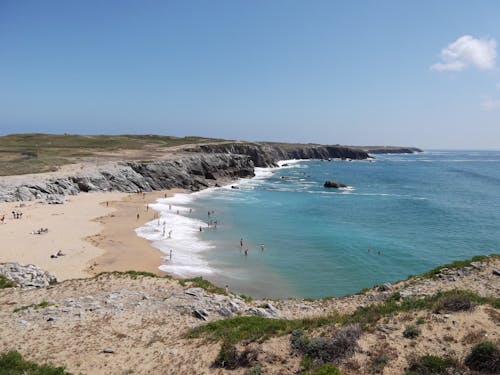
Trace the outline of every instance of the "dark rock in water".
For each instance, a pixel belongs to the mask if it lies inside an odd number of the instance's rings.
[[[327,180],[326,182],[325,180],[324,187],[327,188],[343,188],[347,187],[347,185],[331,180]]]
[[[239,189],[239,187],[234,185],[232,185],[231,188],[234,189]]]

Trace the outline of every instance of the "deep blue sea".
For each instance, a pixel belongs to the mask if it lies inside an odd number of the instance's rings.
[[[183,276],[201,275],[222,285],[228,284],[231,290],[257,297],[311,297],[342,296],[376,284],[395,281],[448,262],[481,254],[500,253],[500,151],[428,151],[420,154],[398,155],[376,155],[373,161],[295,161],[282,168],[257,170],[257,178],[237,182],[239,189],[219,188],[160,200],[154,207],[162,212],[162,219],[137,230],[139,234],[153,241],[153,245],[167,253],[173,249],[173,259],[165,261],[161,269]],[[347,189],[327,189],[322,185],[329,178],[348,185]],[[167,234],[161,232],[164,226]]]

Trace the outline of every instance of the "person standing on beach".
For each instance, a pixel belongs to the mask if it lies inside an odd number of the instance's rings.
[[[264,244],[260,244],[261,250],[262,251],[266,250],[265,249],[265,245]]]
[[[140,215],[138,212],[136,216],[137,220],[139,220],[140,216]]]
[[[170,259],[168,260],[172,261],[172,248],[170,251]]]
[[[243,248],[243,238],[241,238],[240,241],[240,248]]]
[[[172,230],[170,230],[169,233],[168,238],[170,239],[172,235]]]

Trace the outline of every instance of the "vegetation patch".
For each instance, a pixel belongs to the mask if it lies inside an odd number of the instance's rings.
[[[183,286],[189,284],[194,287],[198,287],[203,289],[211,293],[219,294],[223,295],[227,295],[226,291],[222,288],[215,285],[202,277],[194,277],[196,278],[178,280],[180,281],[178,282]]]
[[[81,135],[59,134],[45,134],[31,133],[29,134],[12,134],[0,137],[0,176],[33,173],[39,173],[57,170],[61,165],[75,163],[82,157],[99,157],[103,154],[123,150],[146,150],[150,153],[156,149],[161,149],[167,147],[210,142],[221,142],[225,140],[199,137],[179,137],[152,135]]]
[[[500,374],[500,350],[499,346],[493,343],[485,341],[478,344],[473,347],[471,351],[465,359],[465,363],[470,369],[481,372],[485,373]]]
[[[405,372],[405,375],[434,375],[445,374],[447,370],[453,367],[456,365],[455,361],[449,358],[445,358],[431,355],[426,355],[421,357],[417,358],[410,359],[408,371]]]
[[[70,373],[66,372],[63,367],[55,367],[49,364],[39,365],[33,362],[24,360],[21,354],[16,351],[12,351],[0,354],[0,375],[70,375]]]
[[[257,358],[258,354],[256,350],[250,349],[246,349],[239,353],[236,346],[227,342],[224,342],[221,347],[221,348],[217,357],[211,367],[230,369],[230,370],[235,369],[242,367],[251,367],[257,362]]]
[[[107,275],[111,275],[121,277],[125,276],[134,279],[141,278],[139,277],[161,278],[172,279],[172,277],[168,275],[162,276],[156,274],[151,272],[143,271],[127,270],[129,271],[118,271],[106,272],[102,272],[96,275],[96,277],[106,276]]]
[[[311,371],[308,371],[302,374],[306,375],[342,375],[341,371],[336,367],[329,363],[327,363],[322,365]]]
[[[12,281],[6,278],[5,276],[1,275],[0,276],[0,289],[15,287],[15,283]]]
[[[434,308],[450,297],[464,296],[477,305],[489,304],[496,308],[500,307],[500,298],[488,297],[482,297],[470,291],[462,290],[452,290],[421,298],[413,297],[397,301],[390,298],[380,303],[357,308],[354,313],[345,315],[335,314],[321,317],[302,319],[274,319],[252,316],[237,317],[213,322],[194,328],[188,333],[188,337],[205,337],[211,340],[224,340],[234,343],[246,340],[264,340],[272,336],[288,334],[295,330],[307,330],[333,324],[345,325],[358,323],[363,328],[373,327],[382,317],[390,316],[400,313],[430,309]]]
[[[34,310],[46,308],[53,305],[46,301],[43,301],[38,304],[33,304],[19,307],[19,308],[14,309],[14,312],[17,312],[30,309],[34,309]]]
[[[417,326],[413,325],[408,325],[403,332],[403,337],[412,339],[417,337],[420,335],[421,331]]]
[[[293,332],[290,338],[290,343],[292,351],[301,353],[309,358],[315,363],[323,364],[326,363],[333,363],[337,364],[344,359],[351,357],[354,353],[357,347],[357,342],[362,332],[359,325],[349,325],[339,328],[331,337],[324,337],[308,338],[302,330],[297,330]]]
[[[442,265],[420,275],[418,277],[425,278],[433,278],[442,272],[443,268],[454,269],[461,269],[467,267],[471,267],[471,263],[476,262],[488,262],[493,259],[500,259],[500,254],[492,254],[490,255],[483,255],[475,256],[469,259],[456,261],[451,263]]]

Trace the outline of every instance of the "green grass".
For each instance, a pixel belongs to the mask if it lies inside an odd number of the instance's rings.
[[[183,286],[187,285],[188,284],[193,287],[198,287],[212,293],[224,295],[228,295],[227,294],[224,288],[219,287],[207,280],[202,278],[203,277],[194,277],[196,278],[184,279],[179,280],[179,283]]]
[[[476,304],[489,304],[496,308],[500,308],[500,298],[488,297],[482,297],[470,291],[462,290],[451,290],[453,291],[440,292],[432,296],[421,298],[409,298],[398,301],[390,298],[381,303],[357,308],[354,313],[345,315],[333,314],[322,317],[303,319],[272,319],[255,316],[247,316],[231,318],[212,322],[194,328],[187,335],[192,338],[204,337],[210,340],[222,340],[232,343],[246,341],[265,340],[272,336],[276,336],[288,334],[297,329],[308,330],[332,324],[338,324],[342,325],[358,323],[365,329],[374,325],[383,317],[405,312],[431,309],[441,303],[443,299],[458,296],[468,298]]]
[[[42,301],[41,303],[37,304],[33,304],[19,307],[19,308],[14,309],[14,312],[17,312],[29,309],[34,309],[34,310],[46,308],[49,306],[53,305],[46,301]]]
[[[99,156],[99,153],[123,150],[143,150],[159,149],[167,147],[208,142],[221,142],[225,140],[190,136],[181,138],[179,137],[152,135],[80,135],[58,134],[43,134],[31,133],[29,134],[12,134],[0,137],[0,176],[25,174],[30,173],[39,173],[57,170],[59,166],[76,162],[79,157]]]
[[[1,275],[0,276],[0,289],[9,288],[14,287],[15,286],[14,282],[6,278],[5,276]]]
[[[485,255],[475,256],[469,259],[456,261],[451,263],[442,265],[422,274],[418,275],[418,277],[423,278],[433,278],[440,273],[443,268],[454,269],[461,269],[465,267],[470,267],[472,262],[488,262],[494,259],[500,259],[500,254],[492,254],[490,255]]]
[[[141,277],[160,278],[168,279],[172,279],[173,278],[169,275],[161,276],[151,272],[143,271],[128,270],[126,271],[120,271],[102,272],[96,275],[95,277],[99,277],[103,276],[110,275],[121,277],[128,277],[132,279],[136,279]]]
[[[405,375],[426,375],[441,374],[445,374],[448,369],[456,366],[456,363],[452,359],[440,357],[432,355],[426,355],[414,360],[413,360],[409,367],[409,371],[405,372]]]
[[[336,367],[330,363],[326,363],[313,370],[305,372],[304,375],[342,375],[341,371]]]
[[[33,362],[24,360],[21,354],[16,351],[9,351],[9,352],[0,354],[0,375],[70,375],[70,373],[66,372],[63,367],[55,367],[49,364],[39,365]]]

